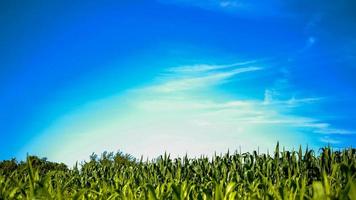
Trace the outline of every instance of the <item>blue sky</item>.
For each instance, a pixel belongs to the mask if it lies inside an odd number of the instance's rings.
[[[356,16],[353,11],[356,5],[350,0],[336,2],[294,0],[284,1],[231,0],[221,1],[214,0],[202,1],[172,0],[148,1],[104,1],[1,1],[0,6],[0,62],[0,127],[1,131],[0,150],[0,159],[23,158],[27,152],[70,164],[87,158],[92,152],[113,151],[120,150],[138,157],[142,155],[152,158],[166,151],[174,155],[188,154],[194,156],[242,148],[245,152],[259,147],[261,151],[272,149],[278,139],[288,149],[308,145],[316,149],[329,143],[336,148],[356,145],[356,111],[355,107],[356,87]]]

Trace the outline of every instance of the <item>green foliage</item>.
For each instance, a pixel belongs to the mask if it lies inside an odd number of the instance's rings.
[[[69,169],[63,164],[58,164],[33,156],[28,156],[26,162],[19,163],[15,160],[4,161],[0,162],[0,199],[121,199],[125,200],[138,199],[153,199],[176,200],[187,199],[196,200],[271,199],[356,199],[356,149],[345,149],[341,151],[333,151],[330,147],[322,148],[317,156],[312,150],[285,151],[277,144],[273,157],[267,154],[259,154],[255,151],[251,153],[216,155],[212,158],[202,157],[190,160],[187,156],[180,158],[171,159],[169,155],[165,154],[153,161],[139,161],[126,154],[118,153],[114,154],[105,152],[100,156],[94,154],[90,156],[90,161]]]

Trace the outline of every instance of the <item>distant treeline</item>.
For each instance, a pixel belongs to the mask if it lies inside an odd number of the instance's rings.
[[[92,154],[89,161],[76,165],[72,168],[68,168],[65,164],[51,162],[44,158],[39,158],[35,156],[28,156],[26,161],[18,162],[14,159],[0,162],[0,199],[165,199],[209,199],[220,200],[243,199],[356,199],[356,149],[349,148],[337,151],[333,151],[330,147],[321,148],[318,153],[310,149],[294,151],[281,151],[277,143],[275,151],[272,155],[259,153],[255,151],[248,153],[238,153],[219,155],[209,158],[203,156],[199,158],[192,158],[184,157],[171,159],[169,155],[165,154],[152,161],[137,160],[128,154],[119,153],[109,153],[105,152],[100,156]]]

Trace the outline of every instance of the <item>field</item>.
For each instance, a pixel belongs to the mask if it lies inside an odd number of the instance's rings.
[[[185,157],[172,159],[166,154],[152,161],[136,160],[129,155],[121,153],[104,153],[100,156],[92,155],[89,161],[69,169],[66,165],[52,162],[33,156],[28,156],[26,162],[19,162],[15,160],[1,161],[0,166],[0,199],[150,199],[209,199],[220,200],[243,199],[356,199],[356,150],[351,148],[335,151],[328,147],[322,148],[316,152],[312,150],[281,151],[278,143],[273,155],[260,154],[255,151],[250,153],[227,153],[223,155],[217,155],[212,158],[203,157],[194,159]]]

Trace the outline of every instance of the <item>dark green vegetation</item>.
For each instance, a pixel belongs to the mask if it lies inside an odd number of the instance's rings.
[[[226,154],[222,156],[215,156],[210,160],[204,157],[196,159],[181,158],[171,159],[166,155],[160,157],[154,161],[148,162],[138,161],[127,155],[120,153],[104,153],[99,157],[92,155],[90,161],[72,169],[68,169],[64,164],[57,164],[32,156],[28,157],[26,162],[19,163],[14,160],[0,162],[0,199],[151,199],[213,199],[217,200],[242,199],[356,199],[356,149],[345,149],[341,151],[334,151],[328,147],[320,149],[318,154],[311,150],[301,151],[279,151],[278,143],[275,152],[272,156],[255,152],[240,154]]]

